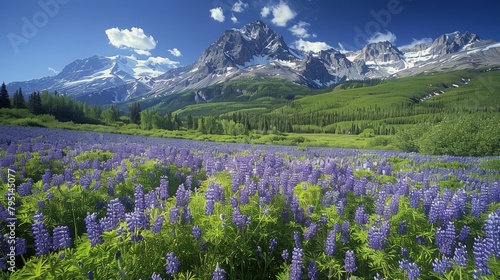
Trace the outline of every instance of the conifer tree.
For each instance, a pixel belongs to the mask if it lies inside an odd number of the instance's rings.
[[[2,83],[1,89],[0,92],[0,108],[11,108],[11,105],[7,89],[5,83]]]
[[[24,97],[22,93],[22,89],[20,87],[19,90],[16,91],[13,96],[12,105],[13,108],[22,109],[26,108],[26,103]]]
[[[28,104],[28,108],[30,111],[32,113],[36,115],[38,114],[42,114],[43,112],[41,97],[39,92],[33,92],[29,97]]]
[[[131,106],[130,113],[130,120],[132,123],[139,124],[141,119],[141,113],[140,115],[141,110],[140,109],[140,105],[138,102],[134,102]]]

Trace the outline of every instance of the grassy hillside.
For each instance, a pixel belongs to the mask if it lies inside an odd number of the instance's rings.
[[[197,90],[191,90],[184,92],[163,97],[159,97],[151,96],[144,100],[132,100],[132,102],[139,101],[143,109],[150,108],[154,108],[162,112],[173,112],[183,117],[190,114],[194,116],[217,116],[221,114],[237,112],[253,112],[257,113],[268,112],[272,110],[285,105],[291,101],[299,98],[324,92],[324,90],[316,90],[308,88],[304,86],[281,80],[264,78],[254,78],[252,79],[242,79],[231,81],[227,83],[214,85],[209,87]]]

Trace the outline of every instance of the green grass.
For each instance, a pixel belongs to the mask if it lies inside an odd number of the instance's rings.
[[[285,108],[296,113],[313,111],[318,112],[329,112],[336,111],[345,113],[354,111],[359,108],[377,107],[381,110],[391,111],[396,105],[418,103],[417,107],[423,108],[438,104],[443,104],[444,108],[455,107],[471,108],[486,107],[498,110],[500,102],[500,77],[497,71],[482,73],[478,71],[457,71],[453,72],[389,80],[384,81],[377,85],[343,90],[341,85],[326,93],[305,97],[294,101],[294,108]],[[446,92],[419,103],[415,101],[439,90]],[[461,78],[471,79],[470,84],[462,84]],[[455,88],[452,84],[458,84],[460,88]]]

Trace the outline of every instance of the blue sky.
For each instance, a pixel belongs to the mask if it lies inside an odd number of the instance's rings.
[[[282,0],[262,1],[232,0],[152,0],[134,1],[94,0],[4,0],[0,6],[2,13],[2,23],[0,27],[0,81],[10,82],[28,80],[53,75],[75,60],[96,55],[133,55],[141,59],[153,58],[168,67],[185,66],[195,61],[197,57],[227,29],[241,28],[244,24],[261,19],[282,36],[289,45],[311,51],[329,48],[353,50],[359,49],[368,42],[388,40],[399,46],[432,39],[442,34],[457,31],[468,31],[478,34],[481,39],[493,39],[500,42],[499,19],[500,3],[496,0],[470,1],[411,0]]]

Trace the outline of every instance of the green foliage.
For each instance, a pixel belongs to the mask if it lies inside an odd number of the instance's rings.
[[[363,130],[363,132],[358,135],[358,137],[363,138],[371,138],[375,137],[375,133],[373,129],[371,128],[367,128]]]
[[[432,127],[429,132],[425,133],[419,143],[420,148],[419,151],[429,154],[444,154],[468,156],[495,155],[500,155],[500,125],[500,115],[482,117],[476,114],[463,115],[447,118],[442,122]]]

